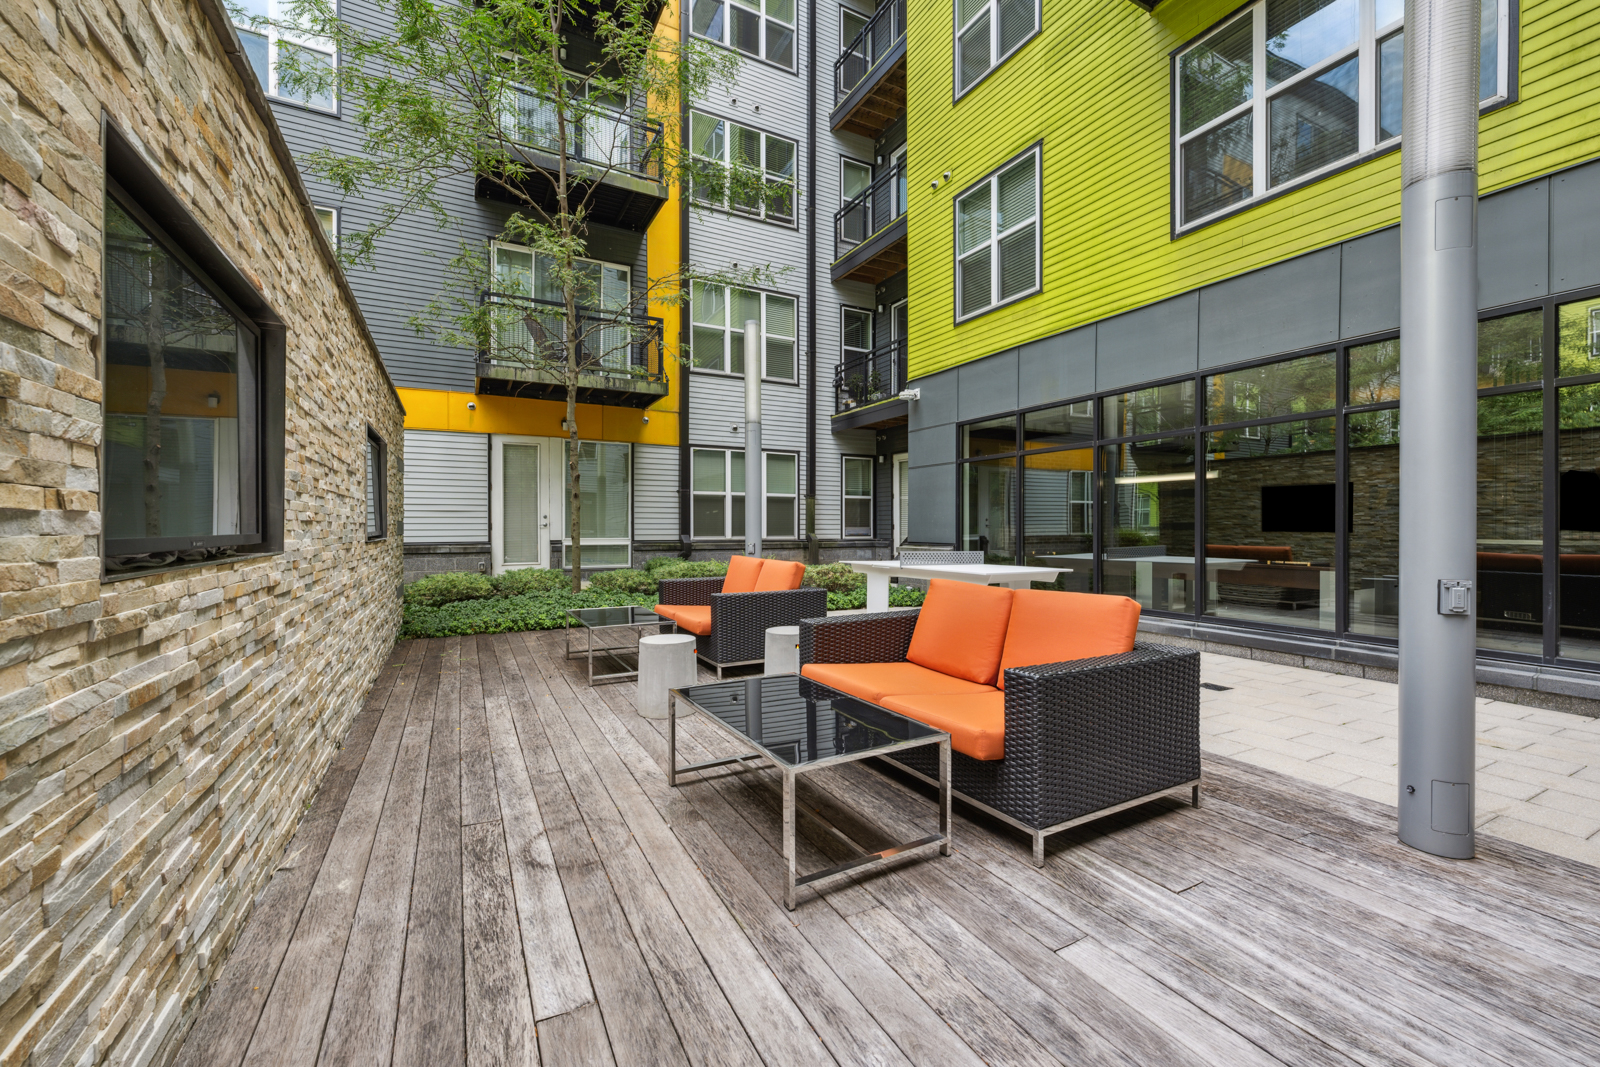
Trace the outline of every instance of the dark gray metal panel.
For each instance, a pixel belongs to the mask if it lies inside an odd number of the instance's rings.
[[[1018,353],[1016,349],[1009,349],[960,366],[958,370],[958,420],[965,421],[1015,410],[1018,405]]]
[[[1590,163],[1550,178],[1550,283],[1553,290],[1560,291],[1600,284],[1600,164]]]
[[[908,540],[915,542],[954,543],[956,538],[955,521],[955,500],[957,467],[951,464],[931,467],[912,467],[909,472],[910,487]]]
[[[1543,296],[1549,292],[1549,181],[1538,181],[1502,191],[1480,199],[1478,211],[1478,307],[1486,308]]]
[[[1095,371],[1096,327],[1091,325],[1029,343],[1018,350],[1018,383],[1019,407],[1031,407],[1057,400],[1071,399],[1095,391]]]
[[[1340,298],[1340,337],[1345,338],[1398,329],[1400,320],[1400,236],[1398,227],[1391,227],[1344,243],[1342,249]]]
[[[923,466],[953,462],[957,457],[957,431],[953,424],[925,429],[911,431],[908,435],[908,445],[909,461],[912,466]]]
[[[1197,367],[1199,292],[1190,292],[1098,323],[1096,345],[1096,387],[1102,391],[1195,371]]]
[[[935,374],[913,379],[908,383],[909,387],[921,390],[921,399],[909,403],[908,424],[912,430],[924,427],[955,422],[957,415],[957,369],[950,369]]]
[[[1201,289],[1199,296],[1199,367],[1204,369],[1337,341],[1339,325],[1340,250],[1334,247],[1303,255]]]

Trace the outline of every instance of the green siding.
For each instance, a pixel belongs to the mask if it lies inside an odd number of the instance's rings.
[[[1399,222],[1399,151],[1389,152],[1175,239],[1171,239],[1170,52],[1240,6],[1235,0],[1165,0],[1153,15],[1127,0],[1044,0],[1042,32],[966,96],[953,104],[950,0],[909,0],[907,116],[911,166],[909,362],[912,377],[937,371]],[[1481,190],[1487,192],[1600,156],[1600,0],[1522,0],[1517,102],[1487,114],[1481,123]],[[1038,139],[1043,141],[1043,292],[955,327],[953,320],[952,206],[956,194]],[[947,170],[953,177],[934,191],[929,184]]]

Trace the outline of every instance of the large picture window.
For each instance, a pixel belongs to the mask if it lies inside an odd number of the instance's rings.
[[[745,534],[746,511],[745,492],[745,453],[741,450],[697,449],[692,454],[692,532],[695,539],[721,539],[742,538]],[[764,538],[793,539],[798,537],[798,457],[791,453],[763,453],[765,464]]]
[[[281,0],[241,0],[235,24],[244,52],[264,91],[271,96],[327,111],[336,110],[336,99],[331,89],[307,83],[308,78],[332,70],[337,62],[336,48],[331,41],[308,35],[292,33],[266,24],[266,20],[283,20],[286,6]]]
[[[259,347],[254,325],[191,268],[152,220],[115,189],[105,200],[105,438],[102,506],[106,553],[116,568],[202,558],[261,541],[259,487],[261,446],[257,399]]]
[[[1037,31],[1039,8],[1037,0],[955,0],[955,95],[960,96],[1003,62]]]
[[[957,319],[965,319],[1029,295],[1040,289],[1039,149],[1035,147],[958,197],[955,202]]]
[[[630,560],[631,509],[631,446],[627,443],[580,441],[578,455],[580,502],[579,517],[583,568],[628,567]],[[571,473],[569,463],[572,445],[568,440],[563,453],[564,491],[563,496],[563,554],[571,558]]]
[[[1202,222],[1251,199],[1314,178],[1392,142],[1401,134],[1404,44],[1404,0],[1259,0],[1176,56],[1177,127],[1174,164],[1180,228]],[[1481,0],[1480,96],[1486,108],[1509,97],[1511,80],[1510,0]]]
[[[795,0],[695,0],[692,11],[692,30],[695,35],[729,46],[747,55],[789,69],[795,67]]]
[[[712,116],[696,112],[691,117],[691,146],[695,172],[692,195],[695,200],[746,215],[789,225],[794,225],[796,142]]]
[[[796,378],[796,300],[791,297],[696,282],[692,289],[691,311],[692,325],[691,343],[693,364],[696,368],[738,375],[745,374],[744,324],[751,319],[759,322],[764,352],[762,378],[793,382]]]

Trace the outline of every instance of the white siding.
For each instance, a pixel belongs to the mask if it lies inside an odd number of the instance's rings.
[[[679,535],[678,471],[679,453],[677,447],[640,444],[634,446],[633,491],[633,538],[637,541],[677,541]]]
[[[405,540],[410,543],[488,542],[489,538],[488,500],[489,486],[489,451],[487,435],[433,431],[406,430],[404,448],[404,484]]]

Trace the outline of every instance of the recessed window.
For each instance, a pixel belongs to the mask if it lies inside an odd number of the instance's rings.
[[[796,142],[711,116],[695,113],[691,120],[693,167],[693,197],[696,201],[749,216],[787,224],[794,224]]]
[[[873,536],[873,491],[874,457],[842,456],[843,469],[842,490],[843,528],[842,533],[845,538],[869,538]]]
[[[960,196],[955,202],[957,318],[964,319],[1026,296],[1040,289],[1039,151],[1036,147]]]
[[[337,58],[333,42],[313,36],[295,33],[265,24],[267,20],[284,20],[286,4],[281,0],[242,0],[233,17],[242,47],[265,93],[326,111],[336,110],[336,96],[326,79],[336,66]]]
[[[793,297],[695,282],[692,291],[692,361],[696,368],[740,375],[745,372],[744,324],[751,319],[757,321],[764,348],[763,378],[794,382],[796,375],[796,344],[797,304]]]
[[[336,209],[313,206],[313,209],[331,245],[337,250],[339,246],[338,215]]]
[[[369,426],[366,435],[365,464],[366,537],[370,541],[387,537],[387,447],[381,436]]]
[[[694,449],[692,457],[692,528],[695,539],[718,539],[741,538],[745,535],[746,510],[745,497],[745,454],[742,450]],[[765,453],[765,480],[764,537],[792,539],[798,536],[797,508],[798,494],[798,457],[791,453]]]
[[[959,96],[999,65],[1036,32],[1038,25],[1038,8],[1036,0],[957,0],[955,23],[955,66],[956,92]]]
[[[694,0],[691,28],[695,35],[732,47],[745,54],[790,69],[795,66],[795,0]]]
[[[1262,194],[1312,179],[1400,137],[1403,108],[1404,0],[1260,0],[1184,51],[1176,59],[1177,137],[1175,161],[1180,226],[1198,223]],[[1509,0],[1481,0],[1481,101],[1485,108],[1507,98],[1510,91]],[[1363,88],[1362,66],[1376,76]]]

